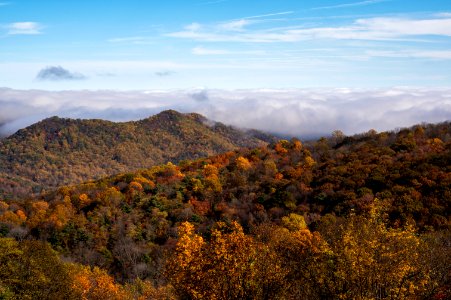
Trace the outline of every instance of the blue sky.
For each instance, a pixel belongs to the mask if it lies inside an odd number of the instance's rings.
[[[310,1],[290,0],[264,1],[251,0],[119,1],[82,0],[78,1],[40,1],[0,0],[0,87],[19,89],[65,90],[102,89],[136,90],[159,89],[183,89],[197,87],[225,89],[338,87],[371,88],[400,86],[449,87],[451,83],[451,1],[365,0]]]

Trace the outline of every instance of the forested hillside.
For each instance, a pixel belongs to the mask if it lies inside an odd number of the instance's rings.
[[[46,119],[0,141],[0,197],[9,198],[18,198],[62,185],[73,184],[110,175],[149,167],[170,161],[174,163],[184,160],[210,156],[242,147],[256,147],[264,145],[275,138],[257,131],[242,131],[223,124],[210,121],[198,114],[182,114],[175,111],[165,111],[150,118],[134,122],[115,123],[102,120],[83,120],[63,119],[56,117]]]
[[[450,216],[451,206],[451,124],[423,125],[394,132],[370,132],[349,138],[337,131],[332,138],[304,144],[298,140],[282,141],[264,146],[227,152],[208,158],[182,162],[178,165],[170,163],[135,172],[121,174],[79,185],[63,187],[34,199],[0,202],[0,233],[2,237],[0,295],[19,298],[29,295],[40,295],[41,299],[61,299],[65,298],[104,299],[448,299],[451,294],[450,276],[451,254]],[[60,285],[53,286],[44,297],[40,294],[55,277]],[[31,283],[25,266],[29,266],[40,280]],[[41,265],[56,265],[57,268],[44,269]],[[47,245],[63,256],[62,261]]]

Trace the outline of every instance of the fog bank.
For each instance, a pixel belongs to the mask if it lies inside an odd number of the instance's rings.
[[[229,90],[199,89],[179,90],[121,91],[106,90],[96,91],[63,91],[55,92],[36,90],[16,90],[0,87],[0,134],[5,136],[45,118],[56,115],[61,117],[80,118],[97,118],[118,121],[138,120],[168,109],[173,109],[182,112],[197,112],[210,119],[243,128],[253,128],[288,136],[296,136],[302,138],[327,135],[336,130],[340,130],[349,135],[374,129],[380,131],[409,126],[423,122],[435,123],[451,119],[451,88],[440,88],[343,89],[279,89]]]

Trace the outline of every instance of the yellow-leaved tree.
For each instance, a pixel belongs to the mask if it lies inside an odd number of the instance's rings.
[[[382,206],[376,198],[367,215],[351,216],[348,221],[340,225],[338,237],[331,244],[333,254],[331,258],[333,262],[329,266],[327,289],[340,299],[411,299],[423,292],[428,283],[427,269],[422,266],[420,259],[420,253],[424,245],[412,226],[397,229],[387,228],[382,211]]]
[[[281,285],[279,284],[284,275],[283,270],[277,265],[274,254],[268,247],[245,234],[241,226],[234,221],[229,225],[219,221],[211,232],[211,237],[208,242],[194,232],[194,226],[185,221],[179,228],[179,238],[174,256],[170,261],[167,268],[167,274],[170,281],[181,298],[200,299],[275,299],[280,292]]]

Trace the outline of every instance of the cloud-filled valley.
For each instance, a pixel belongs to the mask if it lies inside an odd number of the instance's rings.
[[[346,134],[364,132],[370,129],[380,130],[389,130],[424,122],[439,122],[451,119],[451,89],[445,88],[338,89],[270,89],[236,90],[193,89],[188,90],[110,91],[63,91],[55,92],[36,90],[16,90],[5,88],[0,90],[0,134],[5,136],[44,118],[56,115],[61,117],[80,118],[98,118],[116,121],[125,121],[142,119],[166,109],[173,109],[183,112],[196,112],[204,115],[210,119],[243,128],[253,128],[288,136],[297,136],[303,138],[312,138],[329,134],[334,130],[341,130]]]

